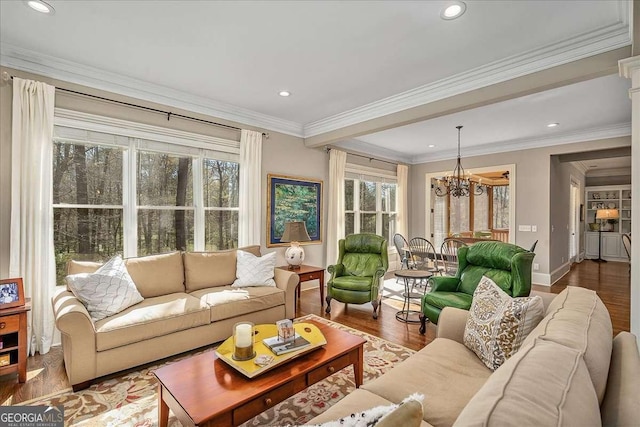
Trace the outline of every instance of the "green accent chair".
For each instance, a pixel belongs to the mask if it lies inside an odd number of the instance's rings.
[[[459,248],[457,253],[458,261],[458,268],[455,276],[434,276],[430,278],[431,290],[422,297],[422,308],[420,333],[424,334],[426,330],[426,319],[437,325],[442,308],[449,306],[469,310],[471,306],[473,294],[482,277],[486,276],[491,279],[502,289],[512,297],[529,296],[531,289],[532,264],[535,254],[516,245],[495,241],[477,242],[470,246]]]
[[[373,318],[377,319],[378,315],[377,310],[380,303],[379,287],[380,281],[388,269],[387,240],[378,235],[365,233],[349,235],[339,241],[339,256],[336,264],[328,266],[327,270],[331,275],[327,284],[326,313],[331,313],[331,299],[346,303],[361,304],[371,302],[373,306]]]

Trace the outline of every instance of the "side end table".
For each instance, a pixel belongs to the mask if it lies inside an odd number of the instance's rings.
[[[3,344],[0,348],[0,355],[8,359],[9,364],[0,367],[0,375],[17,372],[19,382],[23,384],[26,380],[27,356],[27,312],[31,310],[31,299],[27,298],[23,306],[4,309],[0,310],[0,340]]]
[[[323,306],[324,300],[325,289],[324,276],[324,268],[320,267],[312,266],[304,264],[299,266],[301,268],[293,269],[289,269],[288,266],[282,266],[276,267],[283,270],[291,271],[299,275],[299,283],[297,287],[297,294],[298,300],[300,297],[301,283],[308,281],[315,280],[319,280],[320,295],[321,307]]]
[[[405,290],[403,294],[404,298],[402,310],[398,311],[396,314],[396,319],[405,323],[420,323],[420,320],[415,317],[417,315],[422,315],[421,311],[410,309],[411,300],[413,299],[420,300],[427,290],[426,284],[424,293],[413,292],[413,287],[416,280],[428,280],[433,274],[432,272],[424,270],[399,270],[395,272],[395,276],[404,279]],[[413,281],[413,286],[410,282]]]

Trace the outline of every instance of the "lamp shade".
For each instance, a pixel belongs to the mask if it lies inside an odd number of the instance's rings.
[[[311,240],[307,231],[305,222],[301,221],[294,221],[285,223],[285,229],[281,238],[279,242],[294,242],[309,241]]]
[[[618,219],[619,217],[619,213],[618,209],[598,209],[596,213],[596,219]]]

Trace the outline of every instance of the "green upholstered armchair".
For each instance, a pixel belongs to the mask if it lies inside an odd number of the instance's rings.
[[[534,253],[515,245],[496,241],[474,243],[470,246],[459,248],[457,253],[458,267],[455,277],[447,276],[430,277],[431,291],[422,297],[422,308],[420,333],[424,334],[426,330],[426,319],[437,325],[440,312],[445,306],[449,306],[469,310],[471,306],[473,294],[482,277],[486,276],[494,281],[500,288],[513,297],[529,296],[531,288],[531,270]]]
[[[327,304],[326,313],[331,313],[331,298],[346,303],[363,304],[371,301],[373,307],[373,318],[377,319],[377,310],[380,302],[379,289],[380,280],[384,275],[388,268],[387,241],[382,237],[374,234],[352,234],[339,241],[339,257],[336,265],[330,265],[327,269],[331,275],[327,285],[327,293],[326,300]]]

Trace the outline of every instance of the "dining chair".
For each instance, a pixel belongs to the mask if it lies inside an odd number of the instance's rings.
[[[416,269],[425,270],[434,273],[438,273],[440,272],[438,256],[434,246],[429,240],[421,237],[414,237],[409,241],[409,246],[412,258]],[[430,267],[430,261],[434,262]]]
[[[410,266],[409,262],[410,258],[409,244],[403,235],[396,233],[393,238],[394,245],[396,249],[401,260],[401,269],[405,268],[409,270]]]
[[[452,238],[448,238],[443,241],[440,253],[444,269],[443,271],[445,275],[455,275],[458,267],[458,263],[457,254],[459,248],[463,247],[468,245],[463,241]]]

